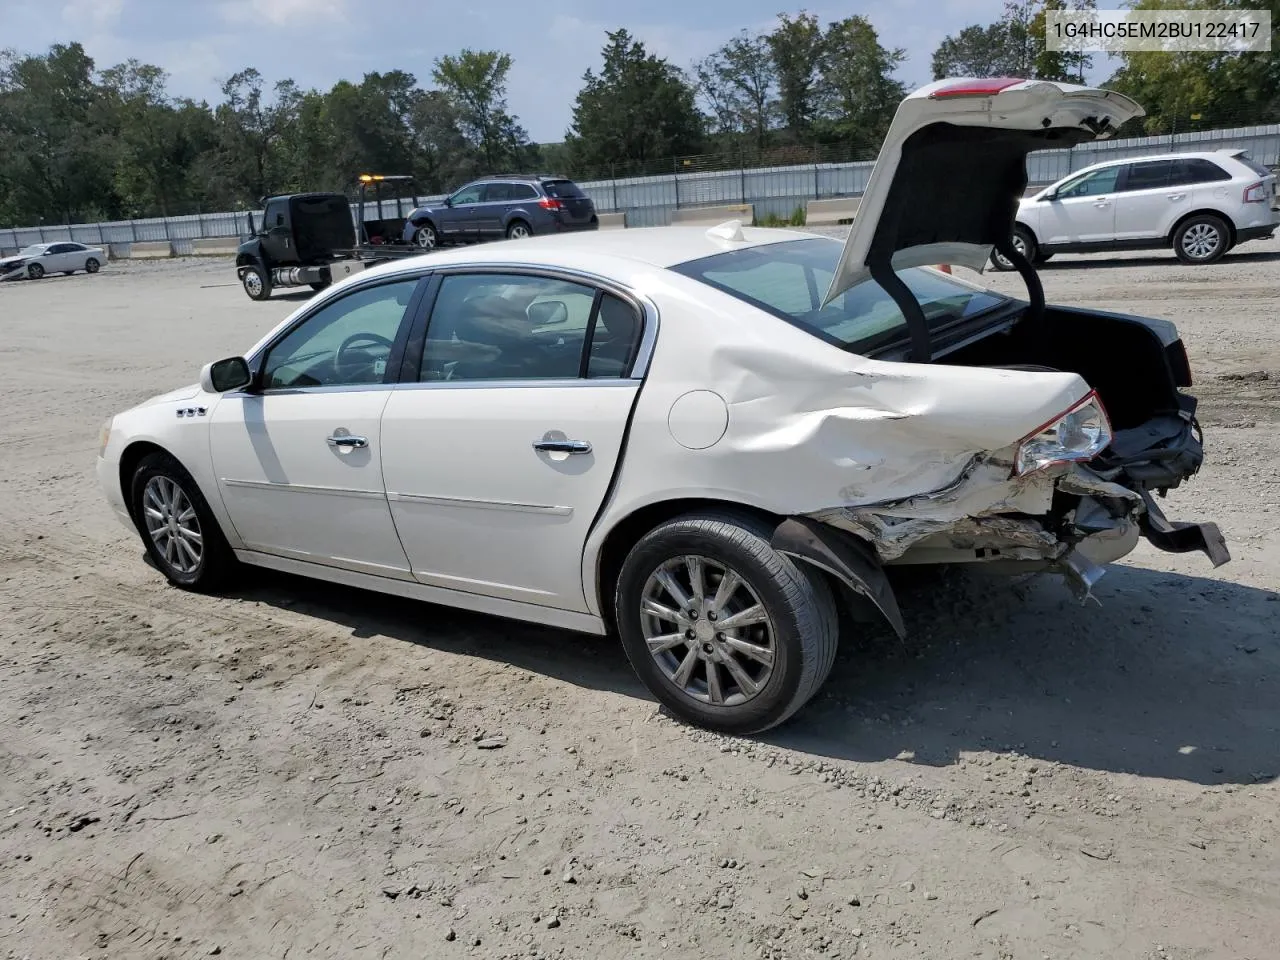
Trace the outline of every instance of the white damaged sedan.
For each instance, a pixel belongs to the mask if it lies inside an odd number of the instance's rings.
[[[848,240],[746,227],[636,229],[496,243],[383,265],[348,279],[309,301],[244,355],[206,365],[198,384],[146,402],[104,424],[98,474],[107,499],[170,581],[183,588],[213,590],[244,563],[492,614],[620,638],[632,664],[653,694],[682,719],[735,734],[762,731],[791,717],[825,682],[837,649],[839,606],[860,606],[901,634],[905,627],[886,571],[898,565],[966,563],[1013,571],[1056,570],[1083,600],[1107,563],[1128,554],[1142,536],[1164,551],[1203,551],[1216,566],[1230,559],[1215,525],[1168,522],[1153,498],[1194,474],[1204,460],[1187,355],[1171,323],[1046,304],[1036,273],[1009,241],[1029,151],[1105,137],[1141,108],[1116,92],[1038,81],[943,81],[919,89],[900,106]],[[1018,268],[1029,286],[1026,300],[1010,299],[927,267],[934,263],[984,267],[995,245]]]

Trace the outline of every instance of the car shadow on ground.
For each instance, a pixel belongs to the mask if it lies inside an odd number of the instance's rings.
[[[1038,264],[1036,268],[1039,272],[1052,272],[1058,270],[1126,268],[1157,266],[1177,266],[1181,265],[1171,250],[1162,253],[1138,257],[1118,257],[1111,259],[1094,258],[1084,259],[1068,254],[1063,254],[1050,261]],[[1241,262],[1253,262],[1257,263],[1280,260],[1280,251],[1259,251],[1229,252],[1215,263],[1220,266]]]
[[[966,752],[1004,749],[1084,768],[1208,784],[1264,782],[1280,776],[1280,609],[1275,592],[1214,580],[1117,564],[1097,587],[1098,604],[1080,607],[1052,575],[1019,584],[1001,577],[955,572],[906,584],[900,595],[910,631],[906,643],[879,629],[843,645],[833,673],[820,694],[789,723],[762,736],[765,742],[823,757],[866,762],[892,759],[933,766],[953,764]],[[255,571],[255,587],[238,595],[340,624],[357,637],[382,635],[444,651],[502,662],[588,688],[649,700],[616,640],[532,626],[281,574]]]

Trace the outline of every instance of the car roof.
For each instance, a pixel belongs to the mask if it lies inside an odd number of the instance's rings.
[[[569,181],[568,177],[559,175],[542,173],[506,173],[502,174],[492,174],[477,178],[474,182],[497,180],[528,181]]]
[[[1192,158],[1214,160],[1235,159],[1248,151],[1243,148],[1223,148],[1218,150],[1206,151],[1192,151],[1170,152],[1137,156],[1130,156],[1097,162],[1088,166],[1072,172],[1071,176],[1085,171],[1119,165],[1119,164]]]
[[[741,227],[741,239],[728,240],[709,233],[707,226],[668,226],[586,231],[539,236],[443,250],[421,255],[440,265],[526,262],[532,265],[574,265],[585,260],[602,258],[664,269],[717,254],[774,243],[814,238],[838,241],[820,234],[774,228]],[[423,262],[419,256],[395,262],[405,272],[422,268]]]

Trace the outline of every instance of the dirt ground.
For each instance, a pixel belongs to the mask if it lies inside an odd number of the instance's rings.
[[[969,574],[921,584],[904,596],[911,638],[852,637],[823,693],[789,725],[759,740],[733,740],[681,726],[658,711],[613,643],[260,572],[232,597],[200,597],[167,587],[101,500],[92,472],[99,425],[108,414],[195,379],[201,362],[244,350],[304,298],[248,302],[224,261],[111,264],[100,274],[0,285],[0,953],[7,958],[599,958],[1101,958],[1270,960],[1280,937],[1280,544],[1280,241],[1250,244],[1211,268],[1181,267],[1171,256],[1059,257],[1042,270],[1050,300],[1172,318],[1190,348],[1209,451],[1206,468],[1167,502],[1171,518],[1218,520],[1235,559],[1215,572],[1202,556],[1172,557],[1143,546],[1099,583],[1100,604],[1081,609],[1054,578],[1021,583]],[[992,285],[1016,291],[1017,277],[994,275]]]

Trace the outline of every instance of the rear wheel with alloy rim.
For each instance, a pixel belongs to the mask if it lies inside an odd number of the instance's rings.
[[[1013,232],[1012,241],[1014,248],[1025,258],[1032,263],[1040,262],[1037,242],[1028,229],[1018,225]],[[1013,263],[1000,252],[993,250],[991,257],[992,264],[997,270],[1010,271],[1015,269]]]
[[[133,516],[150,558],[171,583],[184,588],[203,591],[215,589],[223,583],[235,565],[234,556],[207,504],[189,473],[167,453],[153,453],[142,459],[136,470],[131,485]]]
[[[663,524],[642,538],[623,563],[615,598],[618,629],[630,662],[651,692],[679,718],[706,728],[738,734],[758,733],[786,720],[815,694],[830,671],[837,644],[837,613],[832,595],[822,575],[773,550],[769,543],[770,525],[750,517],[727,514],[686,515]]]
[[[99,272],[100,268],[100,262],[95,258],[90,258],[86,259],[85,269],[87,273],[93,274]]]
[[[522,239],[532,236],[531,228],[523,221],[517,220],[511,223],[507,230],[507,235],[508,239]]]
[[[1217,216],[1206,214],[1192,217],[1182,224],[1175,233],[1173,240],[1174,251],[1180,261],[1189,264],[1205,264],[1214,262],[1225,254],[1229,246],[1230,235],[1226,223]]]

